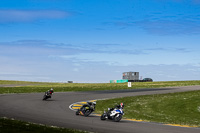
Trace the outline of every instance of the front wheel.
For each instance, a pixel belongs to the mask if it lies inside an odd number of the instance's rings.
[[[47,98],[45,94],[43,97],[43,100],[46,100]]]
[[[102,120],[106,120],[106,114],[105,113],[101,115],[100,119]]]
[[[113,119],[115,122],[119,122],[122,118],[122,114],[118,114],[116,115],[115,115]]]

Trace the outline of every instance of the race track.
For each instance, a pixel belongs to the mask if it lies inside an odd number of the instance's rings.
[[[170,126],[156,123],[140,122],[136,122],[132,121],[122,120],[119,122],[105,121],[101,121],[98,116],[92,116],[86,117],[76,116],[74,111],[69,108],[70,105],[77,102],[97,99],[110,98],[118,97],[143,95],[168,93],[188,91],[193,90],[200,90],[200,86],[191,86],[189,87],[176,87],[170,88],[148,89],[129,90],[111,91],[104,91],[82,92],[62,92],[64,93],[55,92],[51,99],[46,101],[42,101],[43,93],[16,94],[4,94],[0,95],[0,117],[5,117],[23,120],[31,122],[44,124],[57,126],[62,127],[78,129],[95,132],[102,133],[109,133],[113,132],[118,133],[179,133],[200,133],[200,128],[190,128]]]

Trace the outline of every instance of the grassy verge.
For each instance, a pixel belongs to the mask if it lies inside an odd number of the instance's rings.
[[[76,130],[63,128],[53,127],[51,127],[43,125],[39,125],[31,123],[15,120],[8,119],[2,118],[0,118],[0,132],[3,133],[56,133],[54,132],[59,133],[86,133],[88,132]]]
[[[170,87],[177,86],[183,86],[200,85],[200,81],[175,81],[157,82],[136,82],[132,83],[132,87],[128,88],[127,85],[127,83],[91,83],[93,84],[85,83],[71,83],[73,84],[67,83],[47,83],[33,82],[29,82],[27,83],[23,82],[23,84],[31,84],[31,86],[17,86],[22,83],[19,81],[16,85],[16,82],[10,81],[6,81],[6,84],[15,84],[16,86],[17,87],[0,87],[0,94],[7,93],[25,93],[40,92],[44,92],[52,87],[54,88],[55,92],[77,91],[88,91],[107,90],[114,90],[131,89],[150,88]],[[2,85],[4,83],[1,83],[5,81],[0,80],[0,84]]]
[[[23,81],[19,81],[5,80],[0,80],[0,85],[11,85],[12,84],[17,85],[21,84],[19,85],[33,84],[31,85],[38,84],[49,84],[46,82],[35,82]]]
[[[122,102],[125,104],[124,112],[125,112],[124,118],[134,119],[141,120],[156,122],[170,124],[175,124],[184,125],[195,126],[200,127],[200,91],[192,91],[190,92],[186,92],[169,94],[151,95],[144,96],[128,97],[120,98],[105,100],[97,101],[96,111],[97,113],[101,113],[109,107],[113,107],[113,106]]]

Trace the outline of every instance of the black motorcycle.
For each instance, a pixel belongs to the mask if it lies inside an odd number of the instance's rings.
[[[47,91],[47,93],[46,91],[43,97],[43,100],[48,100],[46,99],[51,98],[51,94]]]
[[[84,104],[81,108],[76,111],[76,115],[82,115],[86,117],[90,115],[94,110],[95,112],[95,108],[96,102],[87,102],[87,104]]]

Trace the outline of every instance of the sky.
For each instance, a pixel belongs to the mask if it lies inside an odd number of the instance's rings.
[[[147,78],[151,78],[156,81],[200,80],[200,44],[200,0],[0,0],[0,80],[15,80],[30,81],[53,82],[62,82],[73,81],[77,83],[107,83],[111,80],[122,79],[122,72],[139,72],[140,79]]]

